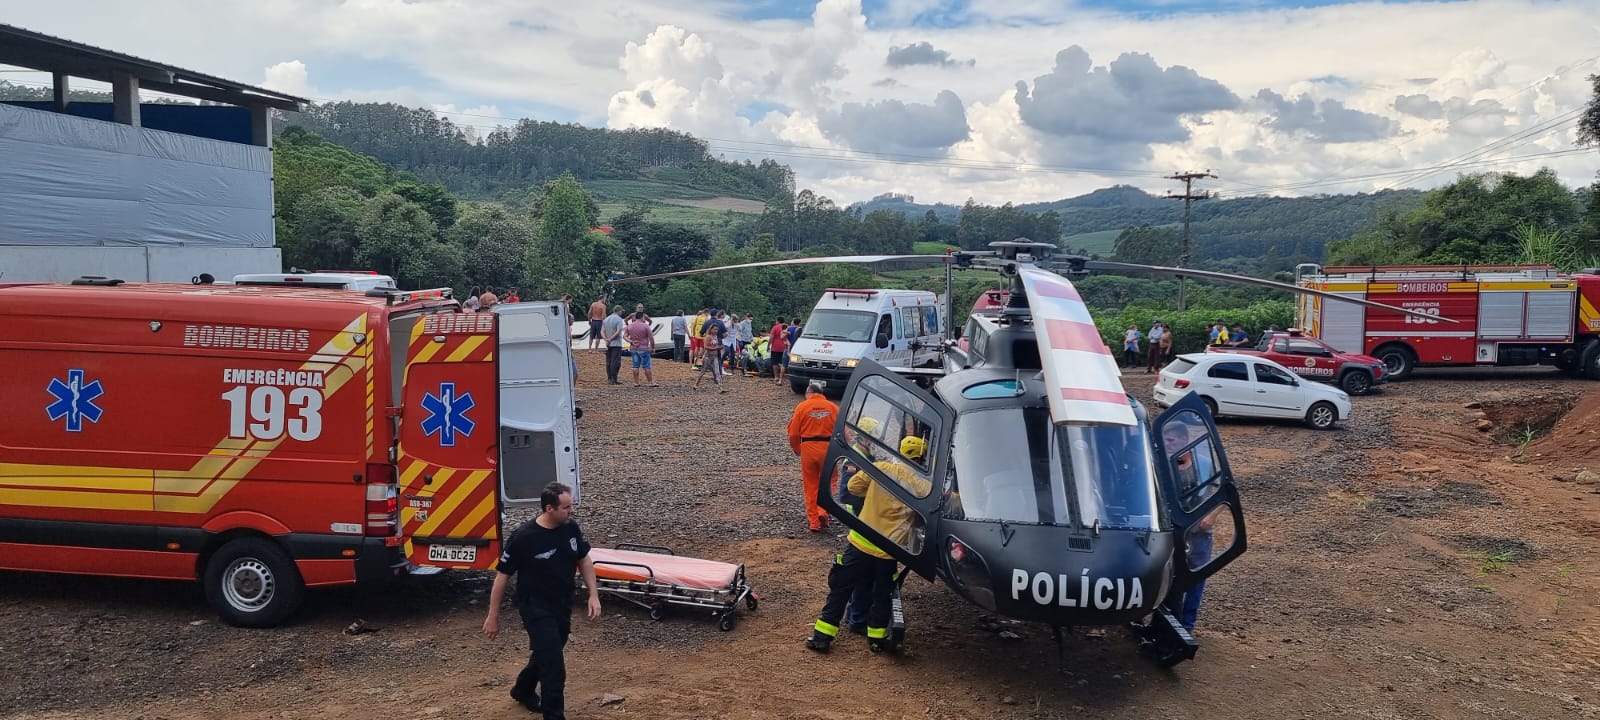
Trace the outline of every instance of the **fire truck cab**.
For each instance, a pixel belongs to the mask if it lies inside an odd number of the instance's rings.
[[[1594,269],[1566,275],[1549,266],[1427,266],[1325,267],[1305,263],[1296,269],[1298,285],[1434,315],[1437,321],[1304,294],[1299,301],[1296,323],[1338,350],[1369,355],[1383,362],[1392,381],[1407,378],[1419,366],[1553,365],[1574,374],[1600,380],[1600,275]]]
[[[493,312],[465,313],[445,289],[407,292],[388,288],[360,292],[275,286],[138,284],[98,278],[63,284],[0,284],[0,368],[0,493],[0,569],[202,581],[206,596],[228,623],[254,627],[277,625],[296,609],[306,588],[372,582],[411,572],[491,568],[499,555],[504,507],[537,504],[542,487],[557,479],[577,488],[578,469],[565,308],[560,302],[499,305]]]

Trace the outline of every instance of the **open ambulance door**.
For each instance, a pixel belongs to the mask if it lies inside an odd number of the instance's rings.
[[[499,494],[505,507],[539,507],[542,490],[555,480],[570,486],[575,504],[580,500],[572,353],[566,304],[556,301],[498,304],[492,309],[498,320],[499,446]]]
[[[500,535],[496,474],[498,403],[494,322],[490,314],[435,313],[409,324],[408,338],[392,338],[394,346],[406,341],[396,462],[399,478],[401,535],[405,538],[406,557],[413,566],[464,569],[491,569],[499,557]]]

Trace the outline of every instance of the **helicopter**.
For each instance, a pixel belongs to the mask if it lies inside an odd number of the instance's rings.
[[[990,243],[991,252],[799,258],[613,279],[620,283],[760,266],[838,262],[933,261],[955,267],[996,270],[1010,289],[989,298],[1001,307],[971,314],[960,343],[946,340],[941,368],[886,368],[867,359],[856,366],[839,402],[838,419],[830,439],[817,501],[829,514],[923,578],[942,581],[965,600],[1000,617],[1049,624],[1064,656],[1063,627],[1133,625],[1143,649],[1165,668],[1193,658],[1199,646],[1181,619],[1185,594],[1246,552],[1247,536],[1241,500],[1211,413],[1197,395],[1190,393],[1154,418],[1121,384],[1121,372],[1069,277],[1097,270],[1201,277],[1292,290],[1414,315],[1414,311],[1271,281],[1208,271],[1099,261],[1071,255],[1052,272],[1053,244],[1019,240]],[[829,489],[862,471],[906,507],[910,531],[888,537],[862,520]],[[910,458],[899,451],[904,437],[919,437],[927,452]],[[904,483],[882,468],[885,463],[911,469],[919,481]]]

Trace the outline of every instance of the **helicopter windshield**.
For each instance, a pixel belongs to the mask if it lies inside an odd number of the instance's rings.
[[[961,511],[965,518],[1060,525],[1076,522],[1083,527],[1154,530],[1158,528],[1153,458],[1144,426],[1054,426],[1045,408],[999,408],[965,413],[958,419],[953,435],[953,457]]]
[[[871,338],[874,325],[878,318],[878,314],[874,312],[830,309],[818,309],[811,314],[804,326],[801,337],[814,339],[859,342],[868,342]]]

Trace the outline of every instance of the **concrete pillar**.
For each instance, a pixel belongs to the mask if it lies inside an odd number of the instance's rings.
[[[140,113],[140,107],[138,79],[128,73],[117,71],[112,74],[112,90],[115,122],[135,126],[141,126]]]
[[[272,148],[272,109],[264,105],[258,104],[249,105],[251,126],[252,144],[263,147]]]
[[[70,78],[65,73],[53,73],[53,90],[54,108],[57,113],[65,113],[68,111],[69,99],[69,84]]]

